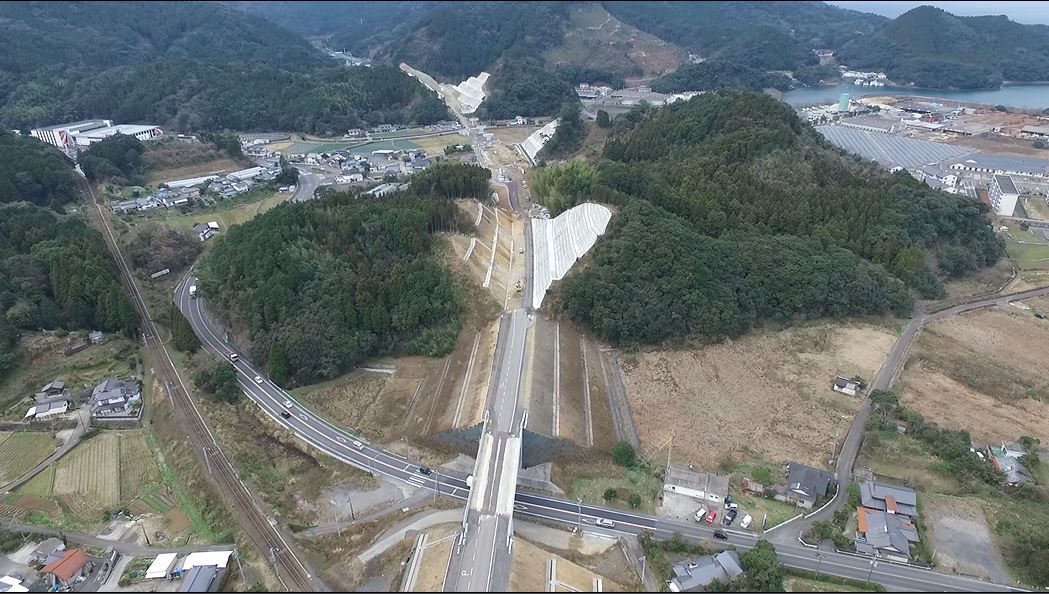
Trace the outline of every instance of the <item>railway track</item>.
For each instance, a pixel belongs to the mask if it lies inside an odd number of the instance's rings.
[[[162,381],[174,408],[181,412],[190,429],[190,437],[212,477],[218,482],[228,505],[249,521],[249,525],[242,527],[251,540],[272,562],[278,578],[286,590],[296,592],[314,591],[318,589],[311,574],[279,532],[262,512],[224,453],[189,394],[181,377],[175,368],[123,257],[118,244],[92,189],[86,180],[82,179],[87,195],[95,208],[101,225],[104,230],[103,236],[120,270],[122,282],[143,322],[143,341],[153,356],[156,378]]]

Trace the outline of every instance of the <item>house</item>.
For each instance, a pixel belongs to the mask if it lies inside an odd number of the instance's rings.
[[[215,233],[207,224],[201,223],[194,226],[194,231],[202,242],[210,238]]]
[[[40,391],[40,392],[51,396],[60,395],[66,392],[66,386],[63,381],[56,379],[43,386]]]
[[[834,476],[827,472],[811,468],[800,464],[790,463],[787,470],[787,481],[777,498],[783,500],[794,503],[800,507],[810,509],[817,501],[826,497],[832,484],[836,484]]]
[[[859,389],[859,387],[857,383],[841,376],[837,376],[832,387],[834,391],[840,392],[850,396],[856,396]]]
[[[33,420],[44,420],[67,412],[69,405],[69,399],[63,400],[54,400],[42,403],[38,403],[30,407],[24,417],[24,419]]]
[[[25,581],[10,575],[5,576],[0,576],[0,593],[8,592],[17,593],[29,592],[30,590],[21,584]]]
[[[47,559],[56,552],[60,554],[65,550],[65,545],[61,539],[53,537],[43,541],[35,547],[28,559],[29,564],[46,564]]]
[[[183,576],[178,592],[213,592],[218,590],[221,582],[221,576],[223,572],[218,567],[210,565],[201,565],[194,567],[186,572]]]
[[[728,478],[705,472],[698,471],[688,468],[671,465],[666,472],[665,484],[663,488],[665,492],[688,496],[702,503],[720,505],[728,494]]]
[[[187,571],[197,566],[214,566],[223,569],[226,567],[230,558],[234,553],[231,549],[226,551],[208,551],[192,553],[186,556],[181,565],[181,572]]]
[[[858,507],[857,512],[856,548],[858,552],[886,557],[891,560],[906,562],[911,559],[910,544],[919,542],[919,535],[916,527],[909,518],[880,510]]]
[[[404,184],[394,183],[386,183],[375,187],[365,193],[377,197],[381,197],[391,193],[399,191]]]
[[[992,448],[991,462],[995,469],[1004,475],[1003,481],[1005,485],[1012,487],[1020,486],[1032,480],[1031,474],[1025,466],[1016,459],[1010,456],[999,456],[992,453],[998,448]]]
[[[365,131],[359,128],[354,128],[347,131],[346,137],[354,138],[358,138],[363,136],[367,133]]]
[[[57,560],[46,565],[40,570],[41,574],[50,578],[53,591],[63,588],[69,588],[74,584],[84,580],[87,576],[94,571],[93,559],[82,549],[78,548],[66,552]]]
[[[105,340],[105,336],[103,332],[97,330],[89,333],[88,336],[89,342],[92,344],[102,344]]]
[[[708,586],[716,580],[722,583],[726,583],[744,573],[738,553],[733,550],[727,550],[712,556],[701,557],[692,562],[673,565],[673,577],[667,583],[671,592],[685,592]]]
[[[872,481],[866,481],[859,484],[861,505],[865,508],[884,511],[891,515],[900,515],[908,519],[917,515],[917,500],[916,492],[912,489],[889,484]]]
[[[92,416],[97,417],[133,416],[137,403],[141,401],[141,383],[136,380],[122,380],[110,378],[101,382],[93,388],[89,403]]]
[[[219,224],[217,221],[212,221],[207,223],[207,226],[211,229],[213,233],[217,233],[220,229]]]

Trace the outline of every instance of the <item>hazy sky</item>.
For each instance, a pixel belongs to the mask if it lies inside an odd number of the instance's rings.
[[[995,15],[1004,14],[1014,21],[1027,24],[1049,24],[1049,1],[1033,1],[1029,2],[1017,1],[976,1],[972,2],[958,1],[935,1],[923,2],[901,1],[873,1],[857,0],[855,1],[831,1],[827,3],[851,9],[879,14],[889,17],[895,17],[917,6],[924,5],[935,6],[960,16]]]

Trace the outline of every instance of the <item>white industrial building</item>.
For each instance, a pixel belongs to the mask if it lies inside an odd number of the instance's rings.
[[[133,136],[143,141],[152,139],[162,134],[162,130],[158,127],[153,125],[139,125],[123,124],[113,125],[111,120],[100,119],[96,120],[86,120],[72,123],[55,125],[31,130],[29,135],[42,141],[63,149],[88,146],[93,143],[118,133]]]
[[[994,175],[989,190],[989,197],[995,213],[1001,216],[1012,216],[1019,194],[1014,182],[1011,177],[1004,175]]]

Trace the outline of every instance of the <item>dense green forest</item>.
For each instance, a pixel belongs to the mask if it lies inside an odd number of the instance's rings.
[[[118,273],[100,234],[75,217],[59,215],[48,209],[25,203],[0,205],[0,310],[4,314],[0,319],[0,374],[11,364],[18,331],[65,328],[66,329],[101,330],[131,334],[139,327],[139,319],[129,300],[122,291]]]
[[[835,58],[853,68],[883,70],[895,82],[935,88],[975,88],[998,87],[1002,81],[1049,81],[1049,27],[1042,25],[1022,25],[1009,20],[1004,16],[959,17],[930,6],[921,6],[905,13],[872,34],[855,39],[841,49]]]
[[[557,115],[559,121],[554,133],[539,152],[537,157],[541,160],[564,158],[572,155],[581,148],[587,133],[586,126],[581,117],[581,107],[578,101],[573,101],[564,105]]]
[[[244,224],[232,227],[205,257],[200,267],[201,290],[220,306],[232,311],[249,326],[255,360],[265,361],[274,353],[279,353],[287,378],[302,383],[333,377],[368,357],[390,352],[442,355],[452,348],[462,323],[462,300],[445,270],[435,261],[433,232],[440,230],[465,230],[470,224],[448,197],[474,191],[479,196],[488,196],[488,171],[476,166],[442,165],[417,176],[407,192],[367,201],[348,194],[336,194],[304,203],[285,203]]]
[[[121,185],[143,185],[145,181],[144,175],[143,154],[146,149],[145,145],[135,137],[121,134],[117,134],[92,144],[80,154],[79,159],[81,167],[88,179],[97,182],[105,180]]]
[[[284,129],[326,133],[377,123],[431,123],[448,115],[438,98],[394,67],[344,68],[294,34],[258,18],[210,3],[106,3],[0,3],[0,120],[5,128],[24,128],[85,117],[105,117],[124,122],[153,122],[181,131],[208,129]]]
[[[907,287],[928,298],[944,295],[940,274],[963,275],[996,262],[1003,250],[986,217],[987,208],[979,202],[933,190],[905,174],[892,175],[832,148],[788,106],[760,93],[721,90],[657,110],[638,110],[639,121],[632,129],[625,127],[605,146],[597,186],[584,186],[593,198],[626,206],[596,247],[593,266],[564,280],[560,304],[570,316],[590,323],[605,339],[645,343],[683,335],[734,336],[762,319],[783,322],[796,318],[908,311],[910,304]]]
[[[607,10],[618,19],[664,40],[697,52],[708,58],[722,58],[760,69],[788,69],[814,63],[815,56],[810,50],[816,48],[837,48],[854,38],[872,32],[886,20],[879,16],[843,9],[820,2],[738,2],[613,1],[603,3]],[[767,34],[773,42],[767,43],[764,38]]]
[[[533,170],[533,194],[539,203],[544,206],[555,216],[581,202],[601,198],[597,193],[599,189],[599,177],[597,169],[585,161],[574,159],[560,165],[544,165]]]
[[[47,205],[58,206],[78,199],[77,175],[70,160],[54,147],[30,137],[25,137],[0,129],[0,203],[26,201],[42,206]]]
[[[622,74],[618,74],[609,69],[568,64],[557,67],[557,72],[561,77],[573,85],[584,83],[591,84],[604,84],[618,90],[624,88],[626,84]],[[633,76],[639,76],[644,73],[639,68],[626,74]]]
[[[394,63],[405,62],[439,79],[457,83],[488,68],[502,57],[512,62],[521,58],[538,56],[544,50],[561,42],[568,7],[562,2],[450,2],[442,4],[422,17],[416,29],[404,38],[384,50],[384,57]]]
[[[519,116],[529,117],[554,115],[567,102],[579,103],[578,97],[572,85],[557,74],[548,70],[535,58],[521,58],[504,61],[487,82],[488,96],[478,110],[479,115],[494,119],[507,119]]]
[[[723,88],[736,88],[750,90],[762,90],[768,88],[788,89],[792,83],[789,78],[780,74],[772,74],[738,63],[716,59],[697,63],[683,64],[675,71],[654,80],[651,84],[652,91],[663,93],[673,93],[689,91],[705,91]]]

